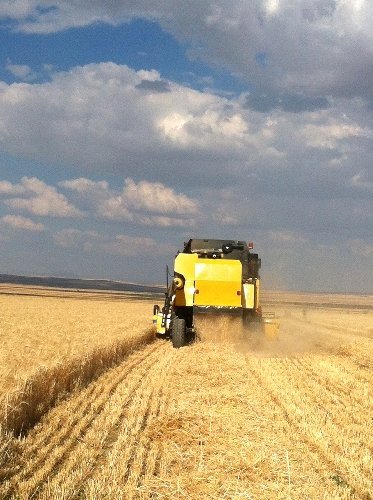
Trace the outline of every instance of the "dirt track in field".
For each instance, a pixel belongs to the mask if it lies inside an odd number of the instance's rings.
[[[115,499],[124,498],[369,498],[373,489],[372,474],[372,401],[369,392],[372,386],[372,338],[321,326],[299,317],[283,318],[279,342],[244,342],[226,325],[213,325],[224,342],[202,342],[177,350],[165,341],[154,342],[134,352],[120,365],[106,372],[94,382],[49,412],[21,443],[18,467],[0,492],[4,498],[106,498]]]

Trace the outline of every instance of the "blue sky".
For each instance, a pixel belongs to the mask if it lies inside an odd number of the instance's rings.
[[[266,288],[372,293],[373,285],[373,133],[372,112],[373,108],[372,7],[368,1],[350,2],[303,0],[296,2],[261,0],[246,3],[239,0],[178,3],[167,0],[152,2],[121,0],[112,3],[23,0],[0,3],[0,272],[106,278],[152,283],[163,281],[165,263],[171,264],[174,253],[189,236],[254,240],[263,260],[263,277]]]
[[[13,63],[30,66],[35,73],[33,83],[49,80],[51,74],[45,66],[52,66],[54,71],[67,71],[71,68],[92,63],[109,61],[130,66],[133,70],[149,69],[157,69],[164,78],[186,84],[200,90],[207,86],[204,79],[213,79],[215,90],[221,88],[223,92],[239,93],[248,89],[248,83],[235,77],[223,68],[215,67],[187,56],[188,44],[178,42],[171,34],[167,33],[155,22],[139,19],[134,19],[118,26],[100,23],[96,23],[84,28],[70,28],[63,32],[40,35],[30,34],[26,36],[22,33],[7,30],[4,26],[0,33],[1,61],[0,78],[8,84],[22,80],[6,68]],[[264,54],[258,54],[258,61],[264,61]]]

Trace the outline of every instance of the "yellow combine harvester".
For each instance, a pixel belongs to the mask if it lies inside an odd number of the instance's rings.
[[[178,253],[175,259],[173,279],[167,286],[164,305],[162,309],[156,304],[153,308],[153,323],[157,336],[171,339],[173,346],[178,348],[190,343],[196,336],[195,319],[195,314],[208,312],[240,315],[244,324],[248,325],[253,322],[262,323],[265,335],[276,337],[278,326],[273,319],[263,317],[259,299],[260,287],[259,271],[261,264],[258,254],[251,252],[254,244],[242,241],[203,239],[190,239],[184,246],[183,251]]]

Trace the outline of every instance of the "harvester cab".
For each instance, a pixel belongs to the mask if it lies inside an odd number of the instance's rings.
[[[200,313],[230,314],[240,316],[244,324],[248,325],[253,322],[262,324],[265,336],[277,337],[277,323],[271,318],[263,317],[259,299],[260,293],[260,278],[259,273],[261,262],[257,254],[252,252],[253,244],[234,240],[191,239],[184,244],[184,249],[175,256],[173,280],[168,284],[163,307],[155,305],[153,311],[153,323],[155,331],[158,337],[170,338],[174,347],[179,348],[193,341],[196,335],[195,316]]]

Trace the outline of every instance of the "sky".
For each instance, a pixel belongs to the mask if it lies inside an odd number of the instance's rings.
[[[268,289],[352,293],[373,293],[373,3],[369,0],[188,0],[110,0],[0,0],[0,273],[110,279],[152,284],[165,282],[165,264],[172,265],[174,255],[190,237],[253,241],[262,261],[263,286]]]

